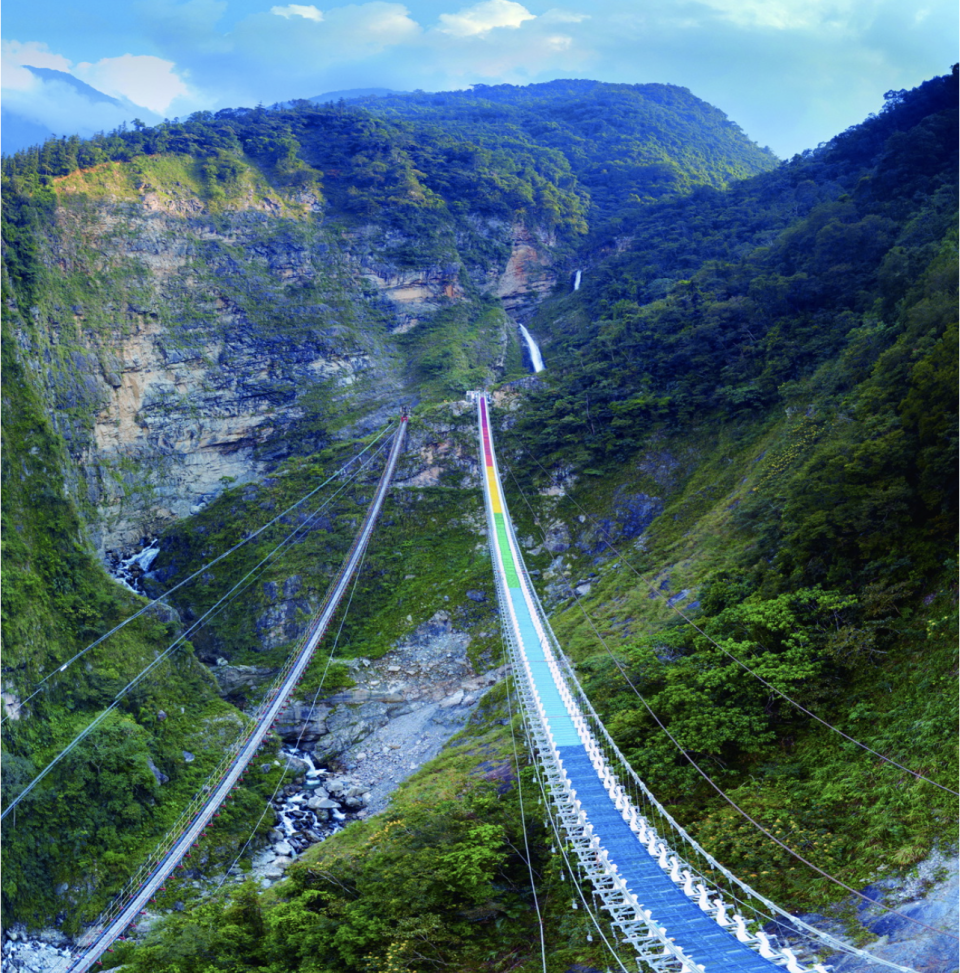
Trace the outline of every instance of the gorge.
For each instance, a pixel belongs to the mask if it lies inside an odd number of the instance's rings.
[[[298,538],[128,701],[4,827],[3,925],[74,936],[90,923],[204,780],[317,607],[352,538],[379,471],[337,472],[404,410],[410,414],[409,442],[349,612],[338,620],[337,657],[310,669],[274,751],[242,785],[183,882],[156,903],[166,917],[139,945],[121,944],[103,965],[204,972],[213,957],[238,969],[368,970],[374,952],[401,969],[533,968],[538,961],[524,839],[538,876],[552,961],[563,971],[610,962],[579,910],[534,802],[519,793],[533,771],[511,751],[517,724],[506,685],[484,524],[470,390],[490,387],[506,490],[535,585],[590,697],[634,767],[700,842],[776,900],[865,937],[888,920],[855,909],[844,892],[760,840],[695,774],[637,701],[637,690],[735,801],[846,884],[899,904],[941,878],[956,824],[955,788],[956,72],[891,96],[881,112],[816,150],[779,164],[714,108],[673,86],[572,82],[232,111],[83,141],[62,139],[3,160],[4,802],[11,800],[135,674],[299,528]],[[279,744],[308,725],[313,746],[297,777],[323,766],[341,778],[379,762],[379,779],[362,782],[378,811],[394,777],[393,803],[276,867],[269,890],[242,884],[227,898],[210,894],[211,883],[279,843],[263,808],[288,782]],[[161,601],[58,678],[58,667],[145,604],[108,577],[103,565],[120,565],[133,588]],[[784,696],[943,787],[939,789],[848,749]],[[520,339],[534,332],[550,365],[529,373]],[[280,514],[277,523],[220,564],[208,563]],[[330,476],[339,491],[283,513]],[[718,642],[766,678],[758,684],[722,654]],[[893,877],[920,865],[921,881]]]

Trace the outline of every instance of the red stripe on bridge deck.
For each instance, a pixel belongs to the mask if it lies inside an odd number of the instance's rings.
[[[488,423],[487,408],[485,398],[481,398],[480,407],[481,405],[482,432],[484,455],[485,467],[492,468],[493,464]]]

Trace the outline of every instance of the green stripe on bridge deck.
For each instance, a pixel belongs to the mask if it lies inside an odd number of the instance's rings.
[[[500,513],[494,513],[494,520],[501,553],[502,561],[508,587],[515,588],[520,588],[520,581],[517,573],[509,543],[504,515]]]

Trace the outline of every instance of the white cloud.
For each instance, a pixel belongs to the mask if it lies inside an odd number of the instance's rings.
[[[188,98],[192,93],[184,82],[175,72],[173,62],[150,55],[125,54],[118,57],[102,59],[94,63],[85,62],[77,65],[73,73],[79,78],[101,91],[114,96],[121,96],[138,105],[160,113],[165,112],[176,98]]]
[[[285,6],[272,6],[269,13],[288,19],[295,17],[300,17],[309,20],[320,22],[324,20],[324,16],[321,10],[312,5],[289,4]]]
[[[748,28],[770,28],[780,30],[804,30],[822,27],[836,27],[845,25],[857,12],[861,13],[873,5],[859,0],[805,0],[801,3],[796,0],[704,0],[705,4],[720,13],[728,20],[738,26]]]
[[[4,56],[2,60],[2,68],[0,72],[2,76],[2,88],[4,92],[11,91],[32,91],[40,85],[40,80],[27,68]]]
[[[38,78],[36,86],[31,90],[3,89],[3,107],[41,125],[58,135],[78,134],[87,138],[98,131],[109,130],[132,118],[132,111],[104,101],[92,101],[63,81],[42,81]]]
[[[68,59],[63,56],[50,51],[46,44],[34,41],[24,43],[14,40],[2,41],[2,57],[4,65],[31,66],[69,72],[71,63]]]
[[[341,33],[341,38],[364,45],[372,40],[379,44],[393,45],[410,41],[421,33],[421,26],[410,17],[407,7],[402,4],[376,0],[368,3],[341,7],[328,11],[328,19]]]
[[[538,19],[544,23],[579,23],[590,19],[590,15],[567,11],[556,8],[552,8],[541,15]]]
[[[518,28],[526,21],[537,19],[524,6],[511,0],[485,0],[470,7],[462,9],[457,14],[441,14],[439,19],[442,25],[439,31],[458,37],[465,37],[485,34],[495,28]]]

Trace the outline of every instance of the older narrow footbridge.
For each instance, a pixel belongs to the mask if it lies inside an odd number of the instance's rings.
[[[340,603],[372,537],[404,443],[408,420],[404,417],[400,422],[372,501],[340,569],[329,588],[323,605],[278,676],[274,686],[256,713],[249,729],[228,752],[213,777],[217,782],[208,790],[201,790],[181,815],[180,822],[132,877],[116,898],[114,903],[80,942],[80,952],[65,966],[69,973],[83,973],[101,962],[100,957],[132,926],[169,877],[191,854],[221,806],[230,796],[277,721],[304,674]]]
[[[511,655],[513,675],[531,748],[564,852],[608,915],[622,947],[634,950],[638,969],[681,973],[765,973],[778,967],[793,973],[826,973],[821,958],[839,952],[858,954],[880,968],[914,972],[873,957],[804,923],[748,886],[700,847],[657,801],[622,756],[582,690],[555,637],[526,570],[505,500],[497,462],[487,395],[475,393],[489,541],[505,639]],[[353,544],[318,613],[245,732],[224,757],[220,767],[183,812],[180,821],[141,866],[81,942],[79,950],[64,966],[71,973],[86,973],[131,926],[174,871],[182,867],[258,751],[300,681],[363,556],[375,527],[404,444],[406,417],[399,424],[376,492]]]

